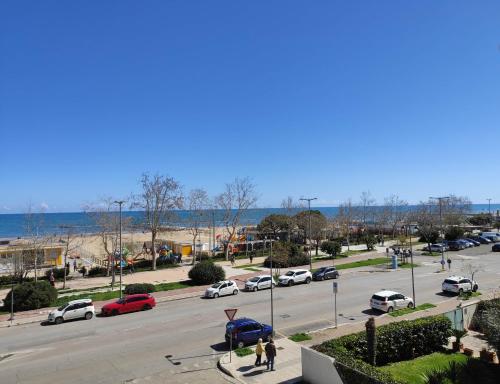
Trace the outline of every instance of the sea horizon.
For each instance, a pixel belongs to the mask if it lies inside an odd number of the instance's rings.
[[[43,235],[55,234],[59,234],[63,232],[65,227],[71,226],[76,229],[76,233],[86,234],[97,233],[97,226],[87,212],[81,211],[79,212],[63,212],[35,213],[36,216],[43,216],[41,227],[38,232]],[[26,213],[2,213],[0,216],[0,239],[12,239],[26,236],[25,227]],[[246,211],[241,220],[241,225],[256,225],[266,216],[272,214],[282,214],[290,212],[283,208],[253,208]],[[500,211],[500,204],[471,204],[471,213],[475,214],[482,213],[488,213],[490,208],[492,214],[497,215]],[[142,227],[143,211],[122,211],[123,217],[130,217],[133,223],[133,227],[138,230]],[[166,226],[184,227],[188,223],[186,221],[188,210],[176,210],[176,219],[164,224]],[[328,218],[335,216],[338,211],[338,206],[330,206],[328,207],[311,207],[311,209],[318,210],[324,214]],[[219,227],[222,223],[222,210],[215,210],[215,225]],[[412,209],[418,205],[408,205],[407,209]],[[296,208],[295,211],[298,212],[308,208]],[[370,206],[376,208],[381,206]]]

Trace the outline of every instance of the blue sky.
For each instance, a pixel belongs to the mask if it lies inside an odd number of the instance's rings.
[[[500,201],[499,157],[500,113],[500,1],[450,1],[387,2],[293,1],[51,1],[3,1],[0,7],[0,138],[0,213],[22,212],[30,201],[36,206],[44,205],[48,211],[74,211],[102,196],[125,196],[137,191],[141,172],[162,173],[176,177],[186,188],[203,187],[215,195],[235,176],[251,176],[260,194],[259,206],[278,206],[285,196],[318,196],[317,205],[334,205],[351,197],[356,201],[362,191],[370,191],[379,202],[392,193],[412,202],[447,193],[469,196],[474,202]]]

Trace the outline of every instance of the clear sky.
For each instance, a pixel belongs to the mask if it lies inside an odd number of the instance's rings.
[[[475,203],[486,203],[486,197],[500,202],[500,1],[423,0],[412,2],[390,1],[186,1],[41,1],[3,0],[0,7],[0,213],[22,212],[30,201],[51,211],[76,211],[85,203],[106,196],[122,197],[138,190],[138,181],[143,171],[166,173],[178,179],[186,188],[203,187],[215,195],[234,177],[250,176],[257,186],[262,207],[278,206],[285,196],[318,196],[317,205],[335,205],[350,197],[357,201],[361,191],[370,191],[379,202],[392,193],[413,202],[448,193],[469,196]]]

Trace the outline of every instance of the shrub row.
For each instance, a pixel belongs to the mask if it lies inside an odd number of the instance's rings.
[[[29,282],[17,285],[14,288],[14,306],[13,304],[14,311],[22,311],[42,308],[50,306],[57,298],[57,290],[46,281],[39,281],[37,282]],[[10,310],[11,306],[11,289],[4,299],[4,307],[6,310]]]
[[[408,360],[442,350],[451,334],[451,321],[443,316],[436,316],[410,321],[404,321],[377,327],[376,364],[380,366],[395,362]],[[349,369],[354,369],[382,382],[392,384],[397,382],[389,375],[368,364],[368,349],[366,332],[360,332],[355,334],[345,336],[325,342],[312,348],[335,358],[342,364],[346,365],[344,374],[354,376],[359,374]],[[361,383],[365,381],[357,381],[352,376],[350,381],[346,377],[346,382],[356,382]]]
[[[125,287],[124,293],[128,295],[132,294],[151,293],[156,291],[154,290],[156,290],[154,285],[149,283],[138,283],[134,284],[130,284]]]

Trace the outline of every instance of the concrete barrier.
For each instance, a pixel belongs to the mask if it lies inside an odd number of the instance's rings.
[[[302,379],[304,383],[313,384],[343,384],[343,383],[335,367],[335,359],[307,347],[302,347],[301,350],[302,374]]]

